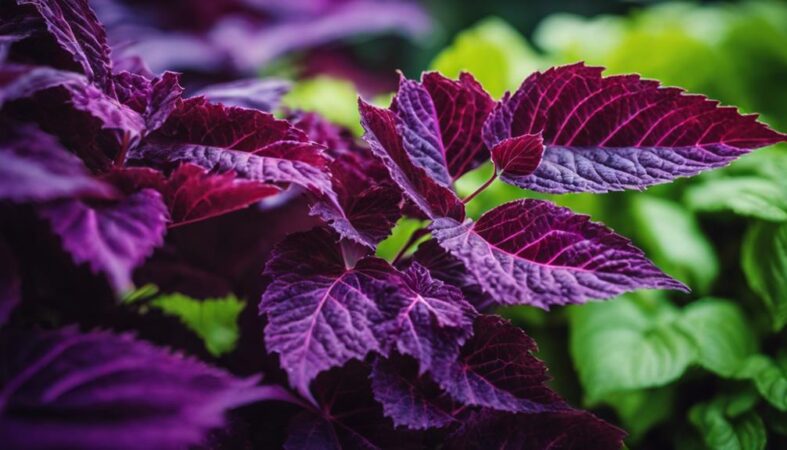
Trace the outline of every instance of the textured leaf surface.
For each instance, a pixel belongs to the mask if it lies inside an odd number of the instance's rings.
[[[748,283],[752,290],[758,294],[771,314],[774,330],[781,330],[787,322],[787,225],[778,224],[757,223],[751,226],[744,239],[741,251],[741,264]]]
[[[163,243],[163,237],[168,216],[166,206],[157,192],[150,190],[143,190],[124,199],[104,204],[89,204],[76,200],[62,200],[40,206],[38,210],[40,215],[49,221],[54,232],[61,238],[63,247],[69,253],[77,264],[87,264],[94,273],[101,273],[107,276],[111,286],[117,291],[122,292],[132,288],[131,276],[133,269],[152,253],[153,249]]]
[[[209,429],[223,425],[223,414],[229,409],[265,398],[265,394],[255,387],[256,379],[237,379],[228,373],[195,360],[182,357],[126,335],[116,335],[106,332],[78,333],[74,328],[59,331],[8,333],[1,340],[0,379],[3,389],[3,401],[0,407],[0,440],[9,448],[42,449],[58,448],[105,449],[109,442],[114,449],[178,449],[199,443]]]
[[[397,119],[395,113],[389,110],[375,107],[363,101],[359,101],[359,107],[361,114],[361,121],[365,130],[364,139],[369,145],[373,153],[382,160],[389,172],[391,177],[402,190],[405,195],[429,218],[446,217],[452,217],[462,221],[464,217],[464,206],[452,190],[431,177],[427,171],[415,164],[403,145],[402,138],[397,130]]]
[[[544,150],[542,138],[538,135],[525,134],[525,135],[505,139],[497,143],[491,150],[491,154],[495,167],[497,173],[501,180],[507,183],[516,185],[518,178],[527,176],[534,172],[539,165]]]
[[[479,316],[474,322],[474,334],[463,347],[457,360],[434,368],[431,373],[433,377],[447,393],[459,402],[468,405],[482,406],[503,411],[537,413],[565,408],[563,401],[545,385],[548,378],[544,364],[532,354],[537,350],[535,342],[522,331],[498,316]]]
[[[3,127],[4,138],[0,143],[0,198],[18,202],[44,201],[62,198],[83,197],[106,198],[115,195],[113,188],[93,178],[80,160],[61,146],[54,137],[41,131],[33,126],[15,124]]]
[[[640,288],[664,288],[686,290],[683,285],[665,275],[625,238],[602,225],[590,221],[587,216],[578,215],[545,201],[529,199],[504,204],[486,213],[475,223],[468,221],[461,223],[449,218],[436,219],[430,228],[440,245],[461,261],[482,287],[499,304],[526,304],[547,309],[554,305],[585,302],[590,299],[603,299]]]
[[[589,413],[578,411],[570,411],[534,414],[507,414],[486,410],[474,414],[450,437],[447,443],[448,448],[475,450],[489,449],[512,450],[516,449],[539,450],[617,450],[621,448],[625,432],[597,418]]]
[[[687,189],[684,197],[689,207],[696,211],[707,212],[713,212],[730,211],[742,216],[755,218],[768,221],[781,222],[787,221],[787,188],[774,181],[764,178],[751,176],[747,177],[721,178],[709,180],[703,183],[694,185]]]
[[[689,419],[699,431],[706,445],[710,448],[724,450],[762,450],[766,449],[767,437],[766,430],[761,418],[753,411],[746,411],[752,406],[741,404],[749,401],[745,399],[733,399],[723,397],[715,399],[710,402],[697,405],[692,408],[689,413]],[[738,409],[747,409],[742,412]]]
[[[519,187],[548,193],[618,191],[626,189],[642,189],[649,185],[666,182],[680,176],[692,176],[704,170],[723,166],[754,149],[784,141],[785,136],[756,121],[756,116],[740,115],[735,108],[723,107],[701,96],[684,94],[680,89],[660,87],[656,81],[644,80],[635,75],[601,77],[602,68],[584,66],[580,63],[535,73],[526,79],[515,94],[505,97],[490,116],[484,128],[484,140],[490,148],[505,139],[526,134],[541,133],[545,144],[543,161],[532,175],[512,181]]]
[[[210,85],[200,90],[197,94],[203,96],[212,102],[232,106],[244,107],[272,113],[278,108],[283,97],[289,92],[291,85],[287,80],[250,78],[224,83]]]

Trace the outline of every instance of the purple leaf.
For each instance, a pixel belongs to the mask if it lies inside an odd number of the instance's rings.
[[[382,405],[385,416],[391,418],[396,426],[401,426],[417,430],[424,430],[432,428],[443,428],[455,422],[453,411],[457,405],[440,388],[428,375],[419,374],[417,361],[409,358],[393,354],[387,358],[376,358],[370,375],[374,397]]]
[[[8,320],[12,312],[21,299],[21,280],[18,273],[16,259],[2,236],[0,236],[0,327],[2,327]]]
[[[567,408],[562,399],[545,385],[548,378],[544,364],[532,354],[537,350],[535,342],[521,330],[498,316],[485,315],[477,318],[474,324],[474,334],[461,350],[461,355],[449,364],[437,366],[431,372],[434,379],[449,394],[457,401],[466,405],[482,406],[502,411],[534,413],[559,410]]]
[[[446,447],[461,450],[485,450],[489,449],[512,450],[618,450],[622,447],[625,432],[599,419],[587,412],[570,410],[558,412],[534,414],[508,414],[486,410],[472,414],[447,440]]]
[[[757,121],[755,115],[741,115],[733,107],[719,107],[717,102],[698,95],[685,95],[681,89],[660,87],[658,82],[640,79],[638,75],[601,76],[603,69],[579,63],[536,73],[527,78],[514,95],[504,97],[490,116],[484,128],[484,141],[491,148],[508,138],[541,133],[545,148],[542,162],[533,174],[504,180],[522,188],[551,193],[620,191],[626,189],[642,189],[650,185],[666,182],[681,176],[691,176],[705,170],[724,166],[754,149],[787,140],[787,136],[773,131]]]
[[[105,30],[88,4],[87,0],[17,0],[18,5],[32,5],[44,21],[48,31],[54,38],[62,49],[70,54],[74,61],[82,68],[82,72],[106,94],[113,98],[115,94],[110,59]]]
[[[496,144],[491,150],[492,159],[495,165],[496,172],[500,179],[507,183],[516,185],[517,181],[522,177],[525,177],[533,173],[539,165],[544,149],[542,139],[540,135],[534,135],[526,134],[518,137],[505,139]]]
[[[279,193],[280,189],[274,186],[258,182],[239,179],[231,172],[220,174],[210,173],[201,167],[188,163],[180,166],[166,178],[161,172],[145,167],[117,169],[107,175],[107,180],[116,186],[123,187],[124,191],[131,193],[146,188],[156,189],[161,195],[168,207],[172,226],[187,224],[225,214],[248,206],[267,197]]]
[[[11,123],[2,126],[4,138],[0,143],[0,199],[6,199],[16,202],[37,202],[56,199],[78,197],[111,198],[117,195],[112,187],[92,177],[78,158],[60,146],[57,140],[33,126]]]
[[[276,79],[266,79],[252,78],[211,85],[200,90],[197,94],[206,98],[212,102],[227,105],[255,109],[265,112],[273,112],[277,109],[283,97],[289,92],[291,85],[288,81]]]
[[[111,286],[118,292],[124,292],[133,286],[131,279],[133,269],[152,253],[153,249],[162,244],[168,218],[166,206],[158,192],[146,189],[121,200],[108,203],[89,204],[76,200],[61,200],[39,206],[40,215],[49,221],[54,232],[61,238],[63,247],[72,257],[77,264],[86,263],[94,273],[101,273],[107,276]]]
[[[384,327],[389,336],[396,341],[396,348],[400,353],[414,357],[419,363],[419,375],[438,366],[453,363],[459,352],[459,348],[472,334],[474,318],[477,314],[473,307],[463,299],[461,291],[438,280],[433,280],[426,268],[414,262],[401,278],[407,288],[402,288],[398,296],[392,296],[389,300],[390,305],[396,304],[398,312],[394,320]]]
[[[585,302],[591,299],[607,299],[622,293],[642,288],[688,290],[685,286],[664,274],[627,240],[601,224],[590,222],[588,216],[574,214],[569,210],[541,200],[527,199],[506,203],[486,213],[475,223],[468,221],[462,224],[450,218],[438,219],[431,226],[432,233],[441,246],[461,261],[485,291],[499,304],[525,304],[547,309],[551,306]]]
[[[339,366],[353,359],[362,359],[371,352],[387,353],[388,339],[382,325],[390,320],[391,313],[385,309],[398,293],[399,286],[395,281],[396,271],[384,261],[373,257],[364,258],[354,265],[345,263],[336,234],[324,229],[315,229],[309,232],[291,235],[276,247],[266,266],[265,274],[274,278],[262,297],[259,310],[269,317],[265,332],[266,349],[279,353],[282,367],[287,371],[291,385],[307,397],[310,382],[318,373]]]
[[[144,114],[146,126],[146,134],[150,134],[164,125],[171,113],[175,110],[178,105],[184,90],[179,83],[179,75],[172,72],[166,72],[151,82],[151,86],[150,93],[147,99]]]
[[[359,100],[362,124],[366,132],[364,138],[375,155],[382,160],[389,172],[391,177],[407,196],[428,218],[451,217],[457,220],[463,220],[465,215],[464,206],[451,189],[446,187],[435,180],[422,168],[415,165],[403,147],[402,140],[397,130],[397,121],[396,116],[391,110],[378,108]]]
[[[0,107],[8,102],[29,97],[40,91],[65,84],[84,82],[84,78],[80,75],[76,73],[43,67],[13,64],[3,64],[0,68]]]
[[[295,417],[291,422],[284,448],[288,450],[315,449],[349,450],[393,448],[398,449],[417,449],[426,448],[420,433],[399,428],[395,429],[391,420],[383,416],[382,406],[373,398],[369,381],[369,369],[363,364],[356,361],[341,368],[337,368],[320,375],[314,382],[314,391],[320,414],[305,412]]]
[[[264,399],[279,399],[279,392],[256,386],[257,378],[239,379],[224,371],[125,335],[99,331],[81,334],[74,327],[52,332],[7,332],[0,340],[0,383],[3,387],[0,404],[0,441],[8,448],[43,449],[59,448],[106,449],[108,445],[117,450],[150,449],[182,449],[201,442],[209,430],[223,425],[225,412],[232,408]]]

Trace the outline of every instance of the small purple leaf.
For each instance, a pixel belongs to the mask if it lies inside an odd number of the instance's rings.
[[[505,96],[489,117],[484,127],[484,141],[491,148],[508,138],[541,133],[545,147],[543,160],[532,175],[504,180],[522,188],[549,193],[618,191],[628,189],[642,189],[650,185],[667,182],[681,176],[691,176],[708,169],[722,167],[754,149],[787,140],[787,136],[776,132],[756,120],[756,115],[742,115],[733,107],[719,107],[717,102],[698,95],[687,95],[681,89],[660,87],[659,82],[641,79],[638,75],[601,76],[603,69],[579,63],[538,72],[527,78],[515,94]]]
[[[437,219],[431,227],[432,233],[442,247],[461,261],[483,289],[499,304],[525,304],[547,309],[552,306],[584,302],[591,299],[607,299],[622,293],[642,288],[688,290],[684,285],[661,272],[627,239],[598,223],[590,222],[588,216],[579,215],[546,201],[527,199],[506,203],[486,213],[475,224],[470,221],[461,223],[449,218]]]
[[[495,165],[496,172],[502,181],[507,183],[516,185],[517,181],[520,177],[525,177],[533,173],[539,165],[544,149],[542,139],[540,135],[534,135],[526,134],[518,137],[505,139],[495,145],[491,150],[492,159]]]
[[[133,286],[131,279],[133,269],[148,257],[154,249],[162,244],[168,218],[167,209],[158,192],[146,189],[121,200],[108,203],[89,204],[78,200],[60,200],[38,206],[39,214],[50,222],[53,230],[62,240],[63,247],[72,257],[77,264],[87,263],[94,273],[101,273],[107,276],[111,286],[118,292],[125,292]]]

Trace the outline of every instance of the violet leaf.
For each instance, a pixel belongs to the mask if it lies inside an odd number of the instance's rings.
[[[628,240],[603,225],[589,221],[589,216],[580,215],[546,201],[527,199],[506,203],[486,213],[475,223],[468,221],[461,223],[449,218],[437,219],[430,227],[434,236],[443,248],[461,261],[483,289],[499,304],[524,304],[548,309],[552,306],[584,302],[591,299],[608,299],[621,293],[643,288],[688,290],[684,285],[666,275],[656,267]]]
[[[543,141],[540,135],[525,134],[521,136],[505,139],[497,143],[491,150],[491,154],[495,167],[496,173],[500,179],[509,184],[515,184],[517,179],[530,175],[536,170],[540,163],[544,149],[543,145]]]

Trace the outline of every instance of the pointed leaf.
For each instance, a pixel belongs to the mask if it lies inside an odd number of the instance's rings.
[[[61,238],[63,246],[77,264],[86,263],[94,273],[101,273],[107,276],[111,286],[118,292],[124,292],[132,287],[131,275],[134,268],[141,263],[162,243],[168,218],[166,206],[157,192],[146,189],[121,200],[104,204],[90,204],[75,200],[60,200],[38,207],[39,214],[49,221],[55,234]]]
[[[128,335],[116,335],[102,331],[81,334],[72,328],[48,332],[8,332],[0,340],[0,384],[3,388],[0,410],[0,440],[7,448],[44,449],[56,448],[105,449],[110,442],[113,449],[128,450],[145,448],[168,449],[181,449],[200,443],[210,429],[222,426],[224,413],[229,409],[270,397],[262,388],[255,387],[257,379],[239,379],[222,370],[135,339]]]
[[[687,189],[684,199],[690,208],[696,211],[709,212],[731,211],[737,215],[769,221],[780,222],[787,221],[787,186],[781,185],[777,182],[763,177],[747,176],[749,177],[728,177],[712,179],[700,184],[694,184]]]
[[[646,259],[642,252],[631,245],[630,241],[602,225],[589,221],[587,216],[577,215],[569,210],[541,200],[527,199],[507,203],[487,212],[475,223],[468,221],[461,223],[449,218],[436,219],[430,228],[441,246],[461,261],[482,287],[498,304],[526,304],[547,309],[553,305],[585,302],[590,299],[603,299],[640,288],[667,288],[685,290],[683,285],[667,276]]]
[[[484,140],[490,148],[506,139],[527,134],[541,133],[545,144],[543,161],[532,175],[511,180],[518,187],[549,193],[618,191],[628,189],[638,189],[725,165],[754,149],[784,141],[787,137],[756,121],[756,116],[739,114],[735,108],[719,107],[718,103],[701,96],[684,94],[680,89],[660,87],[658,83],[632,75],[601,77],[602,68],[588,67],[580,63],[535,73],[526,79],[514,95],[505,97],[490,116],[484,128]]]
[[[507,183],[516,185],[517,181],[520,177],[525,177],[533,173],[539,165],[544,150],[542,138],[538,135],[525,134],[521,136],[505,139],[497,143],[491,150],[492,159],[495,165],[495,169],[500,179]]]
[[[753,355],[741,364],[736,375],[737,378],[751,379],[761,396],[773,406],[780,411],[787,411],[787,364],[780,364],[769,357],[764,355]]]

